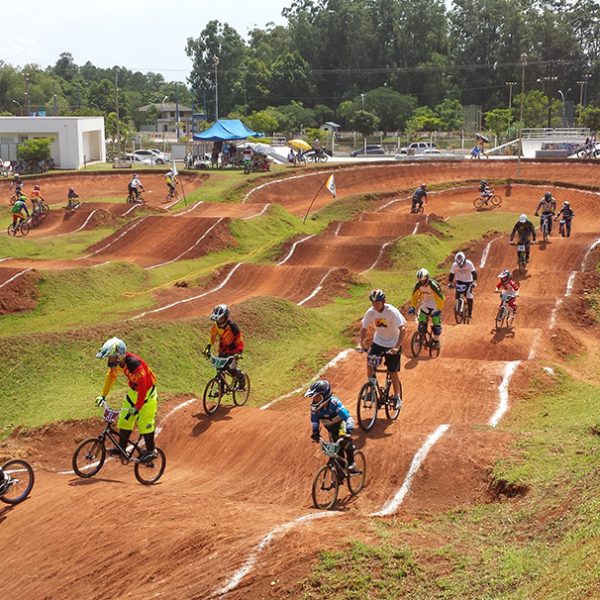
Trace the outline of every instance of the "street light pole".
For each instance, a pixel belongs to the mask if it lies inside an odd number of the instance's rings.
[[[164,155],[166,151],[165,132],[165,126],[163,122],[161,125],[162,132],[163,148],[163,153]],[[161,101],[161,118],[164,111],[164,102],[169,98],[166,94]]]
[[[565,93],[560,89],[559,88],[558,92],[561,98],[562,104],[562,127],[565,128],[566,126],[565,102],[567,96],[569,92],[572,91],[570,87]]]
[[[20,115],[22,118],[23,114],[23,109],[21,103],[14,99],[12,99],[12,102],[16,104],[19,108]]]
[[[513,86],[517,85],[517,82],[513,81],[509,81],[505,82],[505,85],[509,86],[509,95],[508,110],[512,109],[512,104]]]
[[[25,112],[26,116],[28,116],[30,111],[29,108],[29,74],[27,71],[25,74]]]
[[[521,97],[520,108],[519,131],[518,140],[519,138],[519,149],[517,167],[517,177],[520,177],[521,173],[521,158],[523,149],[522,138],[523,121],[524,111],[524,99],[525,77],[525,69],[527,65],[527,54],[522,52],[520,59],[522,71],[521,84]]]
[[[543,85],[544,94],[547,96],[548,104],[548,122],[547,126],[550,130],[551,126],[551,96],[548,92],[547,84],[552,81],[555,81],[559,78],[555,76],[546,76],[537,79],[537,82],[541,82]]]
[[[366,156],[366,149],[367,143],[366,136],[364,133],[363,138],[363,146],[364,144],[363,152],[363,156]],[[362,109],[364,112],[365,106],[365,94],[361,92]]]
[[[583,102],[583,89],[586,82],[585,80],[580,80],[576,83],[581,86],[580,87],[579,108],[579,115],[578,119],[579,121],[579,125],[581,125],[582,114]]]
[[[217,121],[219,117],[218,96],[218,73],[217,69],[219,62],[219,57],[215,55],[213,58],[214,69],[215,85],[215,121]]]
[[[119,113],[119,99],[118,76],[118,66],[115,71],[115,76],[116,98],[116,111],[117,143],[117,153],[120,153],[120,136]]]

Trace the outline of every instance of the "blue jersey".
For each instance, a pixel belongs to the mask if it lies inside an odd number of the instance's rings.
[[[319,433],[319,424],[322,423],[327,429],[331,429],[343,421],[345,423],[346,433],[351,433],[354,427],[354,421],[348,410],[344,406],[340,399],[336,396],[332,396],[328,404],[316,413],[311,412],[311,422],[313,434]]]

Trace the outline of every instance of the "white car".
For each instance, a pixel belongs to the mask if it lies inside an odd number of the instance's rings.
[[[133,153],[128,153],[123,155],[126,160],[130,161],[135,164],[142,165],[146,165],[150,166],[154,164],[153,159],[146,157]]]
[[[152,164],[157,164],[159,165],[167,163],[169,159],[168,155],[164,153],[157,149],[140,149],[134,151],[134,155],[135,154],[141,157],[150,159],[152,162]]]
[[[414,142],[405,147],[399,149],[399,154],[409,155],[422,154],[429,150],[436,149],[436,144],[428,142]]]

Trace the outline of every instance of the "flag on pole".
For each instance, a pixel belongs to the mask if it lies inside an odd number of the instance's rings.
[[[172,171],[174,177],[175,177],[179,174],[178,173],[176,166],[175,160],[173,160],[173,164]]]
[[[333,173],[327,180],[325,184],[325,186],[328,190],[333,196],[335,199],[336,197],[336,188],[335,181]]]

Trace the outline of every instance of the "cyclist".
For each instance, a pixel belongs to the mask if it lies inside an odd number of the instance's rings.
[[[526,262],[529,262],[530,254],[530,237],[534,238],[532,243],[536,243],[536,235],[535,228],[532,222],[528,220],[527,215],[523,213],[519,217],[518,221],[514,226],[510,236],[510,243],[513,243],[514,238],[518,233],[518,244],[525,245]]]
[[[19,173],[14,173],[13,178],[13,180],[11,184],[11,188],[15,190],[14,191],[15,196],[18,196],[22,189],[23,185],[23,183]]]
[[[140,461],[148,461],[155,456],[154,434],[157,403],[156,376],[146,362],[138,356],[127,351],[125,343],[116,336],[107,340],[96,355],[97,359],[107,359],[108,370],[101,394],[96,399],[96,405],[100,405],[105,401],[117,378],[118,371],[122,371],[128,381],[129,389],[126,395],[118,421],[119,433],[119,445],[125,450],[134,427],[137,423],[138,429],[144,438],[146,449],[145,453],[140,457]],[[112,455],[120,455],[118,448],[113,448],[108,452]]]
[[[483,198],[487,201],[493,194],[494,193],[492,188],[491,188],[486,180],[481,180],[480,182],[479,191],[482,197]]]
[[[7,481],[6,476],[1,466],[0,467],[0,495],[4,494],[6,491]]]
[[[477,285],[477,272],[473,263],[467,259],[464,252],[460,251],[456,255],[449,274],[449,288],[454,287],[454,281],[456,278],[456,290],[455,299],[459,298],[459,289],[466,290],[465,294],[467,301],[468,319],[472,318],[473,302],[473,290]]]
[[[433,334],[432,347],[439,348],[440,344],[440,338],[442,331],[442,318],[441,314],[444,306],[445,300],[441,287],[438,282],[430,278],[429,270],[422,268],[416,272],[417,282],[411,295],[409,314],[415,314],[417,305],[420,304],[418,317],[419,325],[419,331],[423,333],[427,332],[427,323],[430,316],[433,324]]]
[[[233,357],[227,364],[226,369],[236,378],[237,384],[237,389],[241,391],[245,390],[245,378],[243,374],[237,367],[237,361],[236,356],[242,353],[244,349],[244,343],[241,331],[236,323],[229,319],[230,313],[229,307],[225,304],[219,304],[213,309],[210,319],[213,323],[210,330],[210,341],[205,348],[204,353],[209,358],[212,346],[219,337],[219,357]]]
[[[67,209],[77,208],[76,207],[80,204],[77,202],[73,201],[79,198],[73,187],[70,187],[68,191],[67,199],[68,201],[67,205]]]
[[[18,221],[20,223],[30,216],[27,206],[26,202],[27,198],[21,192],[17,197],[17,199],[11,209],[13,221],[12,226],[13,230],[16,229]]]
[[[34,213],[38,212],[42,212],[42,203],[44,199],[41,195],[41,189],[39,185],[35,185],[31,195],[32,208]]]
[[[552,216],[554,216],[556,211],[556,201],[550,192],[546,192],[541,200],[540,200],[535,212],[535,216],[539,216],[540,211],[541,212],[540,221],[540,228],[541,230],[544,219],[548,220],[547,221],[548,229],[548,235],[550,235],[552,230]]]
[[[174,198],[176,191],[176,186],[178,181],[172,170],[169,170],[165,176],[165,181],[168,188],[168,192],[170,197]]]
[[[511,277],[511,272],[505,269],[498,275],[499,281],[495,288],[495,292],[511,296],[508,302],[508,306],[512,309],[514,316],[517,312],[516,297],[518,296],[519,286]]]
[[[145,191],[143,186],[139,178],[138,174],[134,174],[132,179],[128,185],[128,193],[131,198],[135,201],[139,201],[140,195],[140,190]]]
[[[412,197],[412,201],[411,212],[417,212],[421,208],[424,203],[427,203],[428,199],[427,194],[426,184],[422,183],[419,188],[417,188]]]
[[[372,344],[368,350],[368,355],[382,357],[392,382],[394,394],[392,399],[397,410],[401,408],[399,373],[402,344],[405,332],[406,320],[399,310],[391,304],[385,302],[386,298],[385,292],[380,289],[373,289],[368,297],[372,305],[366,312],[361,322],[360,341],[360,348],[367,351],[366,340],[367,329],[371,324],[375,324],[375,333]],[[372,379],[375,375],[375,367],[367,363],[367,377]]]
[[[570,237],[571,227],[571,222],[575,215],[575,214],[570,206],[570,201],[564,201],[561,209],[556,216],[555,219],[556,221],[562,214],[562,218],[565,222],[566,237]]]
[[[320,439],[319,431],[321,422],[327,431],[332,442],[338,443],[345,454],[349,472],[356,472],[356,466],[354,462],[354,447],[351,437],[354,426],[354,420],[339,398],[333,395],[330,383],[326,380],[318,380],[309,387],[304,396],[312,399],[311,404],[311,422],[312,430],[311,439],[318,443]]]

